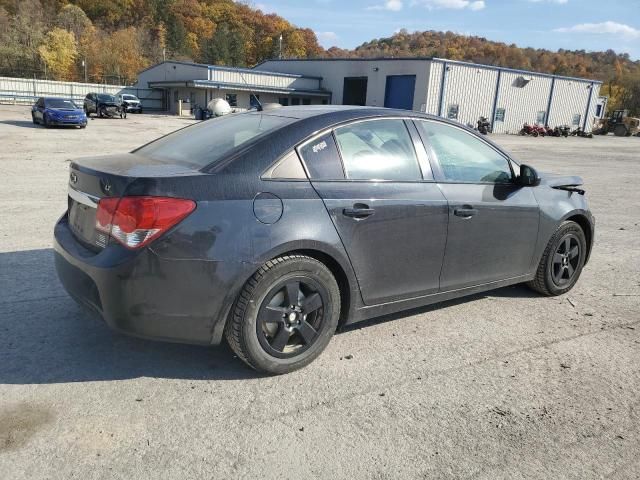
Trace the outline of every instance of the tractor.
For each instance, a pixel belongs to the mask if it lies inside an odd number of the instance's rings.
[[[617,136],[631,136],[633,135],[640,136],[640,119],[638,118],[628,117],[628,110],[615,110],[611,116],[607,119],[601,119],[595,129],[594,133],[596,134],[605,135],[612,132]]]

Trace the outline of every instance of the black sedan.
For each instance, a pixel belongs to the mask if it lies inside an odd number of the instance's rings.
[[[336,330],[345,324],[522,282],[544,295],[560,295],[572,289],[589,257],[594,235],[594,218],[589,211],[579,177],[540,175],[530,166],[521,165],[493,143],[461,125],[418,113],[383,108],[325,107],[290,107],[231,115],[182,129],[127,154],[74,161],[70,168],[68,210],[55,226],[55,260],[59,277],[71,296],[100,315],[111,328],[133,335],[177,342],[217,344],[224,338],[241,359],[257,370],[278,374],[304,367],[321,353]]]

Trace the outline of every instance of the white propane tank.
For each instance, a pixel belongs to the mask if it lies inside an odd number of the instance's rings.
[[[213,115],[217,117],[232,113],[232,109],[228,102],[221,98],[217,98],[212,100],[208,103],[207,108]]]

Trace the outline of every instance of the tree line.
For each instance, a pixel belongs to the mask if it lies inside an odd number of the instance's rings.
[[[319,57],[323,52],[312,29],[296,27],[278,15],[262,13],[247,4],[223,0],[0,0],[0,75],[44,78],[79,81],[133,83],[139,70],[165,59],[171,59],[234,66],[251,66],[263,60],[281,55],[288,57]]]
[[[312,29],[297,27],[278,15],[264,13],[248,4],[229,0],[0,0],[0,75],[112,83],[134,83],[139,70],[165,59],[172,59],[230,66],[252,66],[264,60],[281,55],[286,58],[389,57],[437,57],[604,81],[600,94],[610,96],[610,108],[626,108],[640,117],[640,62],[613,50],[594,52],[561,49],[557,51],[519,47],[478,37],[438,31],[409,32],[403,29],[390,37],[371,40],[352,50],[336,48],[322,49]]]

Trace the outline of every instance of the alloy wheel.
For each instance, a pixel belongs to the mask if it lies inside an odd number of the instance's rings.
[[[272,356],[279,358],[288,358],[295,357],[311,347],[318,338],[324,321],[324,312],[327,295],[323,287],[314,280],[306,277],[294,277],[282,282],[269,291],[265,298],[259,311],[256,325],[259,342],[264,350]]]
[[[564,286],[573,280],[579,265],[581,254],[581,248],[579,240],[575,234],[570,233],[563,237],[559,243],[553,256],[552,269],[552,277],[555,284],[560,287]]]

